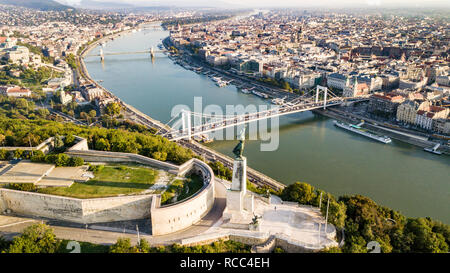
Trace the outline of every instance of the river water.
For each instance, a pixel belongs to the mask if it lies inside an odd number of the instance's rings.
[[[285,184],[290,184],[299,181],[306,182],[336,195],[357,194],[368,196],[378,203],[392,208],[412,217],[420,217],[429,216],[450,225],[450,157],[444,155],[440,156],[427,153],[420,148],[394,140],[392,144],[382,144],[334,127],[331,119],[307,112],[280,117],[280,129],[279,148],[271,152],[260,152],[260,141],[246,141],[245,154],[250,166],[272,177]],[[219,88],[206,76],[187,70],[176,64],[165,55],[158,52],[153,62],[145,54],[106,56],[105,62],[101,63],[98,57],[86,57],[85,62],[90,74],[94,80],[103,80],[101,84],[126,102],[152,117],[165,123],[170,120],[172,107],[181,104],[193,107],[194,97],[203,97],[203,106],[214,104],[221,106],[241,104],[268,105],[268,101],[263,100],[255,96],[241,93],[233,86]],[[146,50],[153,46],[155,50],[162,39],[168,36],[168,32],[160,30],[144,30],[125,35],[107,43],[104,48],[104,52],[129,52]],[[229,156],[237,141],[216,141],[207,145]],[[99,52],[99,48],[95,48],[90,54]]]

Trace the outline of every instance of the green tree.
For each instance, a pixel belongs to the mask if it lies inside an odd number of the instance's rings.
[[[83,119],[88,123],[90,123],[90,119],[89,115],[85,112],[80,112],[80,113],[79,115],[81,119]]]
[[[346,214],[346,206],[343,202],[339,202],[334,199],[334,197],[330,197],[328,211],[328,221],[332,224],[337,228],[341,229],[344,228],[345,224]],[[326,216],[327,204],[327,200],[324,199],[322,203],[321,209],[322,215]]]
[[[131,253],[135,252],[131,244],[131,242],[129,238],[119,238],[115,244],[110,247],[110,253]]]
[[[95,143],[95,148],[96,150],[105,151],[109,151],[110,149],[110,145],[108,140],[103,138],[99,138]]]
[[[111,102],[113,103],[110,103],[106,106],[105,111],[106,114],[112,117],[119,115],[121,110],[121,106],[117,103],[115,102]]]
[[[89,115],[91,118],[95,118],[97,116],[97,112],[95,110],[91,110],[89,111]]]
[[[311,205],[316,197],[314,190],[314,187],[306,183],[301,182],[297,182],[295,183],[290,185],[284,189],[282,193],[282,197],[284,200],[291,201],[299,202],[300,204]]]
[[[54,148],[57,149],[62,148],[64,145],[64,141],[63,141],[61,136],[57,135],[55,135],[53,140]]]
[[[50,154],[52,155],[47,155],[45,161],[48,163],[52,163],[56,165],[58,167],[64,166],[68,166],[69,164],[70,157],[68,155],[64,154]]]
[[[19,98],[19,100],[18,98],[15,104],[18,109],[28,109],[28,102],[27,100],[23,98]]]
[[[138,246],[140,254],[141,253],[150,253],[152,250],[150,246],[150,245],[147,240],[143,239],[141,239]]]
[[[45,119],[46,118],[50,115],[50,112],[47,110],[49,109],[41,108],[37,110],[39,116]]]
[[[68,147],[73,145],[75,141],[75,137],[73,135],[69,134],[70,135],[66,135],[64,139],[64,144],[67,148]]]
[[[55,253],[59,247],[61,242],[55,236],[52,229],[48,226],[44,224],[35,224],[28,227],[23,231],[22,235],[14,238],[7,252],[12,253]]]
[[[449,251],[449,247],[443,234],[433,232],[433,223],[431,219],[423,218],[416,219],[408,219],[406,227],[405,237],[412,239],[405,250],[408,252],[433,253],[446,253]]]
[[[167,157],[167,153],[165,152],[154,152],[152,155],[153,158],[157,160],[164,161],[166,161]]]
[[[0,135],[0,145],[4,145],[5,139],[6,139],[5,135],[1,134]]]

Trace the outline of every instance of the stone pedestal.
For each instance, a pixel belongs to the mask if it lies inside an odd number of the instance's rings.
[[[252,219],[254,208],[254,200],[253,195],[247,192],[247,173],[246,169],[247,165],[246,157],[242,157],[234,160],[232,183],[231,188],[227,192],[227,205],[225,210],[223,214],[224,219],[230,220],[231,223],[244,223]]]

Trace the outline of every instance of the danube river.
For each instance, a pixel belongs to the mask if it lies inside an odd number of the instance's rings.
[[[360,194],[370,197],[380,204],[393,208],[408,216],[418,217],[429,216],[450,224],[450,157],[430,154],[417,147],[393,140],[393,143],[385,145],[334,127],[330,119],[306,112],[280,118],[280,133],[279,148],[272,152],[261,152],[259,141],[247,141],[245,151],[249,166],[272,177],[285,184],[289,184],[299,181],[310,183],[316,187],[337,195],[350,194]],[[253,95],[247,95],[240,92],[233,86],[219,88],[206,76],[187,70],[176,64],[165,55],[158,53],[153,63],[146,54],[106,56],[105,62],[101,63],[98,57],[86,57],[85,62],[91,76],[127,103],[152,117],[165,123],[169,121],[172,107],[181,103],[193,107],[194,97],[203,97],[203,106],[215,104],[220,106],[242,104],[268,105],[268,101],[264,101]],[[162,39],[168,36],[168,32],[160,30],[143,30],[139,32],[127,34],[107,43],[104,48],[104,52],[129,52],[146,50],[153,46],[155,50]],[[207,145],[220,152],[229,155],[237,141],[217,141]],[[95,48],[91,53],[97,53],[100,48]]]

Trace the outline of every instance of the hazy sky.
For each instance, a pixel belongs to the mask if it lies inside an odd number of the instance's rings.
[[[418,7],[416,6],[424,7],[441,6],[450,7],[450,0],[94,0],[100,2],[113,2],[134,4],[143,6],[146,5],[176,5],[182,6],[186,5],[221,6],[227,5],[232,6],[251,7],[274,6],[323,6],[331,7],[359,5],[360,6],[364,5],[373,6],[393,6]],[[65,2],[73,4],[80,2],[82,0],[65,0]],[[59,0],[60,2],[64,2],[64,0]]]

